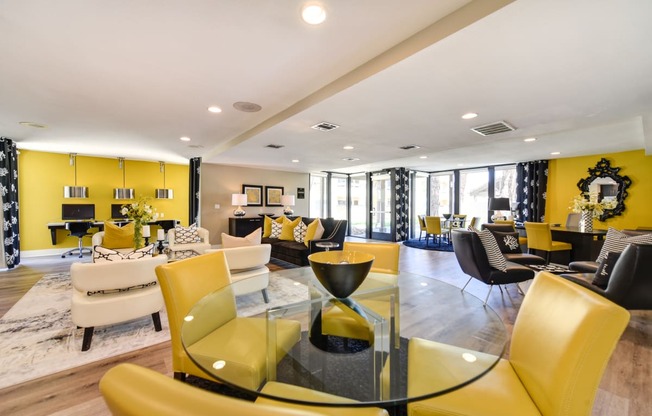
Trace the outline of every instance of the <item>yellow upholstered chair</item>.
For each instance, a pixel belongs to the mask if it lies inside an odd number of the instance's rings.
[[[419,227],[420,227],[419,234],[419,240],[421,240],[422,236],[423,233],[427,231],[426,230],[425,216],[421,215],[418,215]]]
[[[549,223],[525,222],[525,226],[527,237],[528,252],[532,252],[532,250],[539,250],[547,252],[545,258],[547,265],[549,262],[551,252],[562,251],[572,251],[572,244],[564,242],[556,241],[552,240],[551,232]]]
[[[513,328],[508,359],[501,359],[496,366],[479,379],[455,391],[433,398],[408,404],[408,414],[412,416],[435,415],[472,415],[493,416],[564,415],[573,416],[590,415],[596,393],[606,365],[629,320],[629,314],[626,310],[596,293],[548,272],[542,272],[535,279],[524,299]],[[408,348],[408,389],[411,396],[431,391],[432,386],[458,374],[474,364],[457,358],[464,352],[472,353],[480,361],[488,358],[482,354],[452,346],[413,338]]]
[[[181,329],[185,318],[193,306],[206,295],[224,287],[230,287],[230,276],[225,254],[221,252],[215,252],[158,266],[156,272],[161,288],[167,311],[171,335],[173,359],[172,364],[175,378],[184,380],[186,374],[212,379],[191,360],[183,346],[181,338]],[[261,341],[266,339],[266,320],[262,318],[252,318],[238,317],[233,290],[226,290],[218,304],[211,304],[210,312],[214,315],[213,325],[202,327],[200,333],[194,334],[196,341],[187,348],[196,348],[198,352],[205,351],[208,357],[219,356],[228,361],[246,364],[241,366],[234,366],[242,385],[256,390],[265,377],[266,369],[267,344]],[[280,320],[278,341],[279,347],[279,360],[285,355],[281,352],[289,349],[300,339],[300,324],[294,321]]]
[[[112,368],[100,379],[99,388],[109,409],[114,416],[137,416],[146,415],[169,416],[187,415],[200,416],[227,415],[250,416],[316,416],[320,415],[385,416],[388,412],[378,408],[361,408],[305,406],[270,400],[252,402],[225,396],[185,384],[147,368],[124,362]],[[277,393],[279,389],[284,389],[291,394],[297,393],[304,400],[311,395],[325,396],[325,394],[279,383],[268,383]],[[333,402],[349,401],[335,396],[330,396]]]
[[[356,242],[347,242],[349,241],[343,243],[343,250],[356,251],[368,253],[375,256],[370,272],[374,272],[398,275],[399,273],[399,261],[400,245],[396,243],[378,243]]]
[[[424,219],[426,226],[426,245],[428,245],[428,237],[432,235],[433,243],[435,238],[439,238],[439,244],[441,245],[442,228],[441,223],[441,218],[437,216],[426,216]]]
[[[480,225],[481,217],[472,217],[470,222],[467,228],[479,231],[479,228],[478,228]]]

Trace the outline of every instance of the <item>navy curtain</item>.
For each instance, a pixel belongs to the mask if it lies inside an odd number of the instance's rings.
[[[189,170],[189,208],[190,224],[194,223],[199,225],[200,205],[200,184],[201,162],[201,158],[198,157],[190,159]]]
[[[545,222],[545,209],[548,173],[548,160],[536,161],[518,163],[516,167],[517,175],[517,200],[518,204],[517,213],[517,220],[523,221],[540,222]]]
[[[20,263],[19,211],[18,198],[18,163],[16,146],[11,139],[0,137],[0,193],[3,210],[3,246],[4,262],[7,268],[13,268]]]
[[[403,241],[409,239],[409,200],[409,171],[405,168],[394,168],[395,200],[395,218],[396,224],[395,241]]]

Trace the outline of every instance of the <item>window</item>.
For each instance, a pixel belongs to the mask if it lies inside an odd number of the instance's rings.
[[[326,205],[327,201],[326,188],[327,190],[326,183],[327,176],[324,174],[310,174],[310,200],[309,217],[326,217]]]
[[[412,235],[419,235],[420,229],[418,218],[419,214],[423,216],[428,215],[427,195],[428,191],[427,187],[428,181],[428,175],[424,173],[418,172],[414,176],[412,198],[412,203],[414,215],[411,219],[411,223]]]
[[[471,217],[480,217],[480,223],[487,223],[488,201],[488,184],[489,182],[488,169],[484,168],[485,169],[467,170],[460,171],[460,195],[459,214],[463,214],[467,215],[467,223],[470,222]]]
[[[331,205],[330,216],[336,219],[347,219],[347,208],[348,204],[347,195],[347,176],[333,174],[331,178]]]
[[[351,202],[350,235],[358,237],[366,237],[367,220],[368,216],[367,197],[367,182],[365,174],[359,174],[350,176],[351,192]]]
[[[429,215],[434,216],[441,216],[445,214],[453,212],[453,176],[452,172],[448,172],[444,173],[431,174],[430,203]]]
[[[499,166],[495,167],[494,184],[494,197],[508,197],[511,205],[518,201],[516,201],[516,167],[514,164],[509,166]],[[507,213],[502,214],[507,216]]]

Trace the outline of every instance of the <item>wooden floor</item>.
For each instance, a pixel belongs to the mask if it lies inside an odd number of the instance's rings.
[[[0,390],[0,415],[109,415],[98,390],[98,381],[107,370],[118,363],[131,362],[171,375],[171,351],[169,343],[164,343],[127,354],[72,369],[39,379]],[[593,415],[616,416],[637,416],[652,415],[652,327],[652,311],[633,311],[631,321],[608,365],[595,403]],[[44,274],[68,271],[72,260],[56,257],[24,259],[21,265],[14,270],[0,273],[0,315],[4,315]],[[468,281],[459,268],[453,253],[420,250],[401,246],[401,270],[445,281],[461,288]],[[522,299],[514,287],[504,292],[494,289],[488,303],[502,318],[510,331]],[[488,287],[474,279],[466,289],[481,299],[486,295]]]

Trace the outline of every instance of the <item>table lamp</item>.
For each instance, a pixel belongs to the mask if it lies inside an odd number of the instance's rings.
[[[282,195],[281,198],[281,205],[284,205],[284,211],[283,211],[285,215],[292,215],[294,212],[292,208],[291,207],[295,205],[295,196],[293,195]]]
[[[232,194],[232,205],[237,207],[233,212],[234,216],[239,217],[243,217],[246,213],[242,206],[246,206],[247,204],[247,195],[245,194]]]
[[[489,198],[489,210],[494,211],[494,215],[490,216],[492,221],[500,220],[501,219],[505,221],[506,217],[495,212],[497,211],[509,211],[510,207],[509,198]]]

